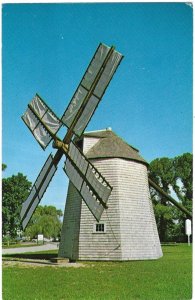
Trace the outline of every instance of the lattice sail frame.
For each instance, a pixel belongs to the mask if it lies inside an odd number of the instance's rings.
[[[61,119],[64,124],[69,128],[74,124],[72,131],[78,136],[82,135],[93,114],[105,92],[106,89],[123,57],[119,52],[115,51],[113,47],[109,47],[101,43],[97,49],[94,56],[91,61],[75,93],[63,115]],[[86,98],[87,101],[82,114],[75,125],[74,122],[76,115],[83,104],[85,104]]]
[[[38,94],[36,94],[32,100],[28,105],[28,107],[26,111],[22,117],[22,119],[32,133],[35,138],[43,149],[45,149],[49,144],[60,128],[61,128],[62,124],[60,120]],[[49,127],[49,132],[48,130]]]
[[[53,156],[50,154],[47,159],[35,182],[31,189],[30,193],[28,197],[24,203],[23,202],[22,207],[20,215],[22,223],[23,228],[25,228],[30,220],[35,210],[42,198],[45,192],[55,173],[57,169],[57,165],[56,167],[53,160]]]
[[[101,43],[97,49],[79,85],[61,119],[59,119],[51,109],[37,93],[33,98],[22,118],[25,123],[37,141],[44,150],[53,139],[55,145],[56,140],[61,141],[56,135],[62,125],[66,125],[68,130],[62,142],[63,147],[58,149],[54,157],[50,155],[46,161],[41,171],[34,184],[28,197],[22,206],[21,217],[23,229],[25,229],[49,184],[56,171],[59,161],[64,153],[67,157],[64,169],[66,173],[80,194],[97,221],[99,221],[110,195],[112,188],[106,180],[81,152],[71,140],[74,134],[78,136],[82,135],[101,99],[106,89],[123,57],[120,53],[115,50],[114,47],[109,47]],[[67,152],[65,149],[68,143],[69,147]]]
[[[107,202],[112,190],[112,188],[105,178],[101,174],[89,161],[81,152],[76,146],[73,142],[71,142],[68,150],[66,164],[65,162],[64,170],[71,181],[80,194],[97,221],[99,221],[104,210],[107,206]]]

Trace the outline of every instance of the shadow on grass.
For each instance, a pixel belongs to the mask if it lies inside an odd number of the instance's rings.
[[[53,258],[57,257],[57,253],[21,253],[17,254],[5,254],[4,253],[3,258],[7,258],[14,259],[14,258],[21,259],[31,259],[38,260],[36,259],[45,260],[49,260]]]
[[[13,259],[3,259],[4,262],[12,263],[15,262],[13,263],[18,263],[19,265],[24,264],[27,266],[42,266],[40,265],[45,266],[58,266],[58,264],[54,262],[45,260],[31,260],[19,259],[15,258]]]

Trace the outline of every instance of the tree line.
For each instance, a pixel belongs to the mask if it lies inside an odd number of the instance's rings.
[[[150,163],[148,171],[150,178],[166,192],[173,197],[192,213],[192,154],[188,153],[184,153],[183,155],[172,158],[157,158]],[[16,175],[2,179],[2,232],[4,237],[8,235],[12,238],[15,238],[20,230],[22,230],[20,222],[20,212],[22,204],[26,199],[30,191],[32,184],[28,181],[27,177],[20,173]],[[163,242],[173,241],[180,242],[186,241],[185,230],[185,222],[186,218],[185,214],[169,202],[164,197],[160,195],[152,188],[150,188],[151,199],[153,204],[154,210],[160,241]],[[40,206],[39,204],[24,233],[24,235],[34,238],[39,234],[43,234],[47,238],[59,238],[60,236],[62,211],[52,206]],[[2,170],[5,170],[7,166],[2,163]]]
[[[30,181],[28,181],[27,177],[20,173],[7,178],[2,178],[2,232],[4,239],[9,238],[13,239],[17,237],[22,228],[20,220],[20,213],[22,204],[26,199],[29,194],[32,185]],[[62,211],[53,206],[43,206],[39,205],[36,210],[31,219],[23,234],[24,236],[32,238],[36,238],[38,234],[43,234],[45,238],[51,239],[49,238],[56,239],[60,237]],[[4,163],[2,166],[2,170],[6,170],[6,166]]]

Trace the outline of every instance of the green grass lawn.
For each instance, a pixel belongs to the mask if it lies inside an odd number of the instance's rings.
[[[192,298],[192,247],[187,245],[163,246],[163,251],[164,255],[160,260],[146,261],[108,262],[85,262],[85,267],[76,268],[54,267],[41,267],[35,266],[31,267],[11,266],[3,266],[3,300],[21,300],[26,299],[40,300],[45,299],[52,300],[85,299],[83,300],[96,299],[102,300],[107,299],[113,300],[114,299],[130,299],[134,300],[138,299],[147,300],[175,300],[173,299],[183,300]],[[48,254],[27,254],[19,256],[24,259],[28,257],[41,258],[49,256],[56,256],[56,253],[53,251]]]

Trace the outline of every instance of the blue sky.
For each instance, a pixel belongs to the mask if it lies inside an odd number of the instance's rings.
[[[4,4],[2,14],[3,27],[2,34],[3,55],[2,60],[2,160],[7,166],[7,170],[3,173],[5,177],[22,172],[30,181],[34,182],[49,153],[55,152],[50,145],[46,151],[42,150],[20,118],[33,96],[38,92],[52,109],[61,117],[99,43],[102,42],[110,46],[115,45],[116,49],[123,54],[124,58],[120,65],[86,131],[103,129],[109,127],[130,144],[139,149],[142,156],[149,162],[158,157],[173,157],[188,152],[192,152],[192,8],[184,3],[131,3],[59,4]],[[62,169],[63,161],[59,164],[58,173],[54,178],[47,191],[41,204],[51,204],[63,210],[65,202],[68,180]],[[60,133],[62,138],[66,131],[65,127]]]

